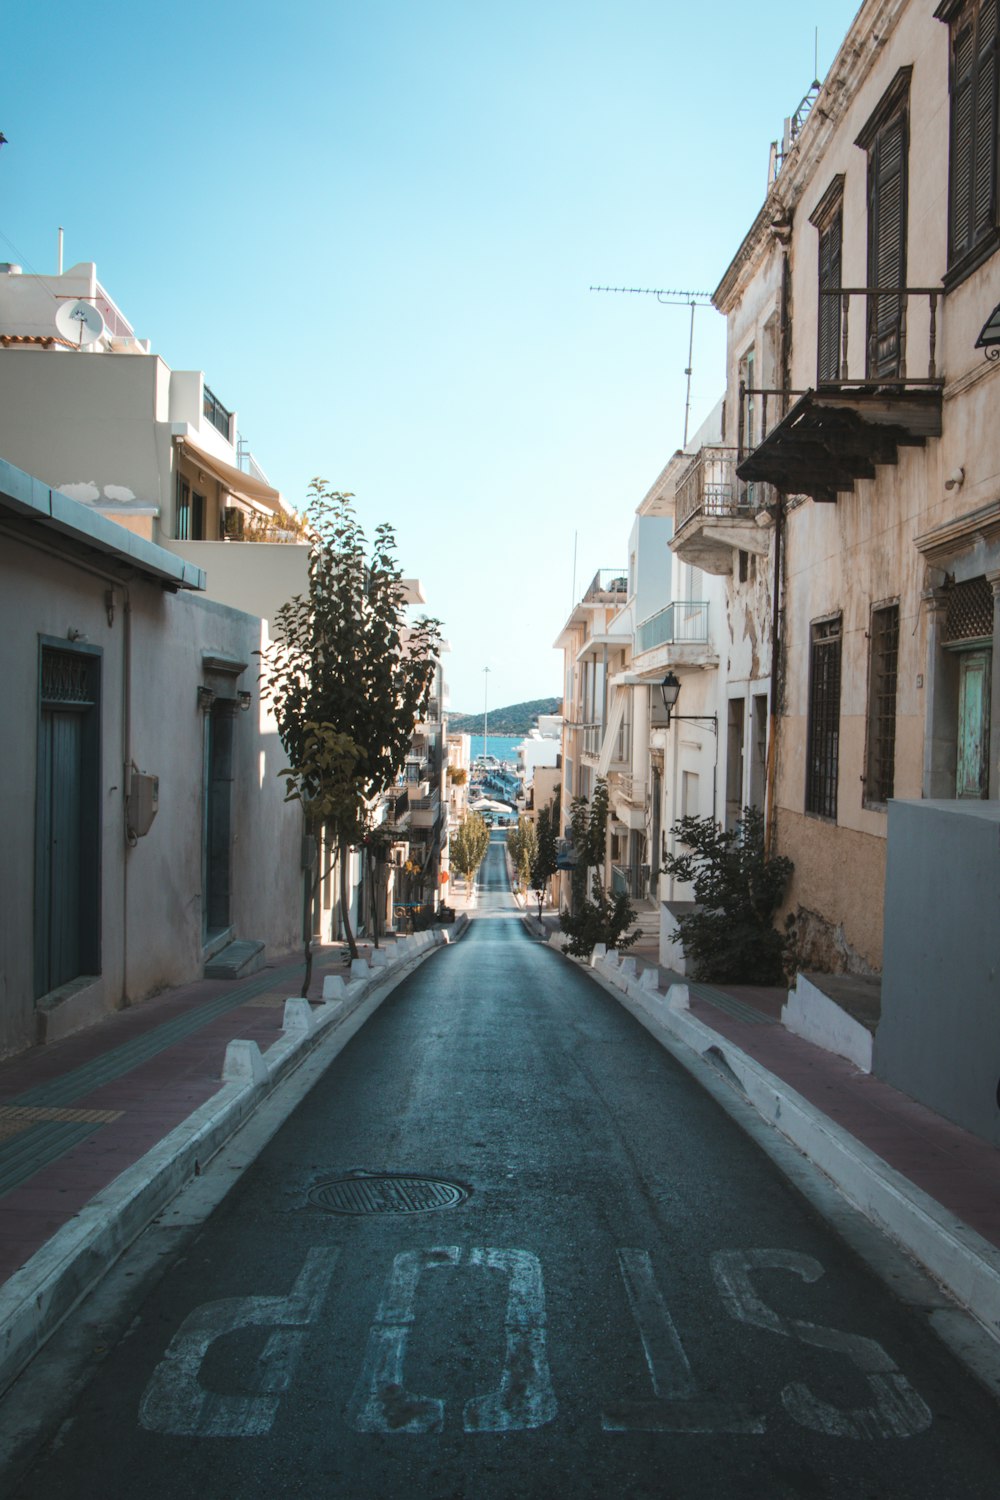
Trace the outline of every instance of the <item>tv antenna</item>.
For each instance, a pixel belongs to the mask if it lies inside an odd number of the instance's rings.
[[[616,286],[592,286],[589,291],[631,295],[654,296],[661,305],[672,306],[687,306],[690,310],[688,364],[685,369],[686,385],[683,446],[687,445],[689,424],[695,312],[699,306],[710,306],[712,294],[706,291],[696,291],[672,289],[657,289]]]

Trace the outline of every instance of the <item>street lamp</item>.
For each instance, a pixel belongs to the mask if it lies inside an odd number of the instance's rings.
[[[673,712],[678,700],[681,688],[681,682],[674,672],[669,670],[659,686],[662,700],[667,716],[667,728],[674,719],[681,721],[698,721],[711,722],[713,733],[718,734],[718,714],[706,715],[678,715]]]
[[[1000,360],[1000,303],[992,312],[981,330],[974,347],[984,349],[987,360],[994,361]]]

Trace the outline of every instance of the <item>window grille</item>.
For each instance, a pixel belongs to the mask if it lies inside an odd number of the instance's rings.
[[[806,811],[836,820],[838,773],[842,630],[841,616],[815,623],[812,628],[806,790]]]
[[[872,611],[870,638],[868,738],[865,793],[865,802],[883,803],[893,796],[899,633],[899,609],[897,603]]]
[[[944,643],[990,638],[993,634],[994,605],[992,586],[984,576],[953,585],[948,595],[947,611],[943,639]]]
[[[85,708],[96,704],[96,678],[93,658],[78,652],[65,652],[46,648],[42,654],[41,677],[41,698],[43,705],[51,705],[63,708]]]

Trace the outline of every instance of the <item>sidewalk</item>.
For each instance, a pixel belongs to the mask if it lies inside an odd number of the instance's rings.
[[[460,934],[467,919],[460,917],[453,928],[384,940],[378,967],[367,967],[373,945],[360,941],[361,962],[347,966],[343,944],[316,948],[308,1001],[285,1008],[287,998],[299,996],[304,969],[300,954],[280,957],[247,979],[196,981],[114,1014],[78,1034],[0,1063],[0,1392],[5,1388],[75,1303],[100,1279],[103,1271],[286,1075],[318,1044],[371,1000],[372,1007],[422,957]]]
[[[747,986],[716,986],[692,982],[658,964],[654,952],[640,950],[621,961],[613,954],[595,964],[595,973],[616,990],[648,1029],[712,1063],[746,1100],[834,1181],[846,1198],[902,1245],[995,1339],[1000,1337],[1000,1150],[835,1055],[787,1031],[779,1021],[786,990]],[[524,918],[530,929],[559,948],[558,917],[547,912],[541,927],[534,917]]]

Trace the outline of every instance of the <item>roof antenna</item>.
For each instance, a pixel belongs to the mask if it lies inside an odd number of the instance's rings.
[[[608,292],[635,295],[654,295],[662,305],[688,306],[690,310],[688,365],[685,369],[686,387],[683,446],[687,446],[690,409],[691,380],[693,368],[694,318],[696,307],[711,305],[711,293],[703,291],[691,291],[671,289],[658,289],[599,286],[592,286],[588,289],[592,292]]]

